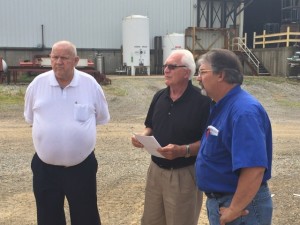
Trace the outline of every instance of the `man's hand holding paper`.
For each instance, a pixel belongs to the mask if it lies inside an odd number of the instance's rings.
[[[162,147],[160,145],[159,143],[158,143],[154,136],[146,136],[142,135],[134,134],[134,137],[139,141],[141,145],[140,144],[141,149],[143,147],[147,150],[149,154],[162,158],[166,158],[164,156],[160,154],[157,150]],[[139,144],[137,143],[135,143],[135,145],[137,148]]]
[[[182,151],[180,150],[180,146],[172,144],[168,144],[167,146],[160,148],[158,150],[159,153],[164,156],[164,158],[171,160],[176,159],[174,158],[182,157]]]

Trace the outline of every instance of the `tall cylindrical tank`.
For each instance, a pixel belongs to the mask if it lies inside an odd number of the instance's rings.
[[[135,71],[136,67],[143,67],[147,68],[147,74],[150,75],[150,51],[149,22],[149,18],[144,16],[138,15],[131,15],[123,19],[123,64],[125,64],[131,68],[131,75],[135,75]]]
[[[7,72],[7,65],[5,61],[0,57],[0,72],[5,72],[3,73]]]
[[[104,68],[104,56],[101,54],[96,54],[96,66],[97,72],[98,70],[101,74],[105,73]]]
[[[185,47],[185,35],[180,33],[173,33],[163,36],[162,44],[163,50],[163,62],[164,64],[167,58],[173,50],[180,49],[184,49]]]

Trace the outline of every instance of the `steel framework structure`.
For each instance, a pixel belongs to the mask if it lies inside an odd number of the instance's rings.
[[[226,28],[228,20],[231,19],[233,22],[233,28],[237,27],[236,26],[236,19],[239,14],[249,5],[255,0],[197,0],[197,27],[200,27],[201,22],[205,22],[205,28],[216,28],[214,25],[218,22],[219,25],[220,23],[220,28]]]

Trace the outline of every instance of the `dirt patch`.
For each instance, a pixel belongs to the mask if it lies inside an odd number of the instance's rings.
[[[109,76],[113,84],[103,87],[109,103],[109,107],[112,119],[108,125],[98,127],[98,137],[96,149],[96,155],[99,163],[98,180],[98,200],[102,222],[106,225],[138,225],[143,211],[144,190],[146,174],[150,159],[149,155],[143,151],[132,147],[130,141],[131,132],[141,132],[148,107],[154,93],[165,85],[162,76],[139,77],[117,76]],[[298,225],[300,220],[299,208],[300,197],[292,194],[300,194],[300,181],[299,177],[300,161],[300,83],[291,83],[281,78],[247,77],[243,87],[259,99],[268,111],[272,122],[274,141],[273,177],[269,183],[273,195],[274,207],[273,225]],[[3,106],[0,101],[0,181],[1,185],[0,192],[0,225],[31,225],[36,224],[36,213],[34,197],[32,191],[32,176],[30,168],[31,159],[34,152],[31,137],[31,128],[23,121],[23,105],[15,105]],[[205,207],[203,207],[199,224],[208,225]],[[15,88],[25,88],[17,86]]]

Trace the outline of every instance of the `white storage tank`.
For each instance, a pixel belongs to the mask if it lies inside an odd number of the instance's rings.
[[[8,68],[6,63],[0,56],[0,72],[2,72],[6,73],[7,72],[7,68]]]
[[[184,49],[185,47],[185,35],[180,33],[173,33],[163,36],[162,44],[163,52],[163,62],[164,64],[167,58],[173,50],[180,49]]]
[[[149,25],[149,18],[145,16],[137,15],[131,15],[123,19],[123,64],[126,64],[131,70],[131,75],[135,75],[135,70],[138,68],[146,68],[148,76],[150,73],[150,48]]]

